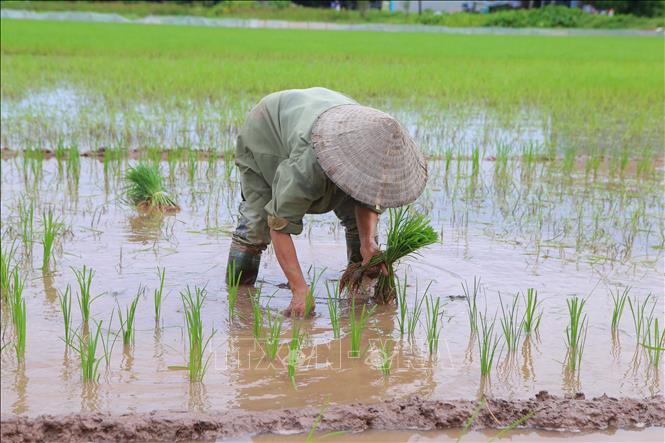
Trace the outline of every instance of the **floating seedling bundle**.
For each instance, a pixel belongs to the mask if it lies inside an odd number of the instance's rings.
[[[420,249],[438,241],[438,235],[430,225],[428,218],[414,211],[409,207],[389,210],[389,223],[386,248],[382,253],[375,256],[365,265],[358,263],[353,263],[349,265],[340,280],[340,290],[347,288],[353,292],[360,290],[364,277],[376,277],[378,268],[381,264],[385,264],[387,269],[387,276],[379,272],[374,294],[375,300],[379,303],[390,303],[396,298],[394,267],[399,260],[410,255],[417,254]]]
[[[140,209],[148,210],[157,209],[166,212],[176,212],[180,209],[172,197],[170,197],[164,188],[161,175],[158,166],[152,166],[141,163],[136,166],[132,167],[128,170],[125,178],[127,183],[126,191],[127,199]]]

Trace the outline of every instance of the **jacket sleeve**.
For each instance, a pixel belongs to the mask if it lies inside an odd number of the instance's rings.
[[[295,150],[290,157],[279,164],[275,174],[272,186],[272,198],[265,206],[269,227],[274,230],[295,235],[302,233],[303,228],[303,218],[313,202],[324,196],[326,179],[324,173],[316,160],[313,149],[309,146],[304,146],[302,150]]]

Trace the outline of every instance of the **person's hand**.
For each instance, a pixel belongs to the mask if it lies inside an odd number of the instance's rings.
[[[292,298],[290,304],[284,312],[285,317],[304,317],[306,309],[309,308],[309,312],[307,312],[307,316],[313,314],[314,310],[314,304],[308,285],[303,285],[297,287],[291,288],[292,292]],[[310,300],[309,307],[307,300],[310,296]]]
[[[361,264],[364,266],[368,264],[373,257],[382,253],[374,240],[364,243],[361,242],[360,252],[363,259]],[[378,267],[384,275],[388,276],[388,271],[385,263],[382,262]]]

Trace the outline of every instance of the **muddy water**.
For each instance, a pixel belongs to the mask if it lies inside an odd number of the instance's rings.
[[[526,442],[541,441],[551,443],[568,442],[589,443],[634,442],[651,443],[662,442],[665,436],[665,431],[661,428],[652,428],[642,431],[619,430],[612,432],[579,433],[563,432],[514,430],[505,434],[503,438],[515,442]],[[389,432],[369,431],[357,434],[347,433],[340,435],[325,436],[325,442],[391,443],[406,442],[412,443],[421,442],[457,442],[461,432],[460,430],[448,430],[450,431],[396,432]],[[300,442],[306,442],[306,436],[302,435],[283,436],[271,434],[236,439],[218,440],[218,442],[253,442],[257,443]],[[489,432],[472,431],[463,435],[462,439],[464,443],[486,442],[497,435],[497,431]],[[320,433],[316,436],[322,439],[325,433]]]
[[[174,216],[146,216],[123,204],[120,197],[121,182],[100,162],[82,159],[78,185],[58,172],[56,160],[45,160],[37,192],[30,191],[32,173],[17,159],[2,161],[2,215],[3,247],[15,236],[18,228],[16,204],[22,196],[35,195],[38,213],[50,204],[63,219],[68,229],[58,245],[53,273],[41,273],[41,244],[34,242],[31,257],[23,261],[28,316],[26,364],[17,366],[10,344],[2,353],[1,412],[29,415],[86,411],[123,412],[161,410],[252,410],[358,402],[371,402],[414,395],[434,399],[476,398],[481,392],[503,398],[527,398],[544,389],[556,395],[584,391],[588,397],[599,395],[642,397],[662,393],[662,368],[651,369],[642,353],[635,353],[635,337],[628,309],[624,315],[618,341],[612,341],[609,326],[611,307],[610,288],[632,286],[631,294],[642,297],[652,292],[657,302],[654,313],[663,318],[663,258],[657,245],[657,234],[637,236],[635,253],[621,262],[589,260],[593,252],[571,250],[561,246],[536,248],[521,236],[496,235],[496,226],[506,232],[511,224],[483,206],[460,215],[451,213],[440,177],[434,177],[420,204],[427,209],[443,241],[398,268],[410,278],[409,301],[431,281],[430,293],[443,299],[445,312],[443,330],[436,355],[428,356],[423,322],[419,325],[414,342],[399,337],[394,308],[380,307],[370,320],[362,345],[368,349],[362,359],[349,359],[348,323],[343,319],[341,340],[333,340],[322,283],[317,288],[316,318],[298,322],[308,337],[293,389],[284,364],[267,362],[252,336],[251,305],[245,296],[238,302],[239,317],[230,322],[224,280],[225,265],[239,189],[223,181],[223,164],[206,176],[206,163],[199,164],[194,187],[178,173],[174,182],[182,211]],[[92,303],[92,316],[107,325],[111,312],[129,304],[141,285],[147,288],[137,308],[135,345],[126,349],[118,342],[113,351],[109,368],[102,363],[98,385],[82,385],[77,357],[62,343],[63,325],[57,294],[69,284],[77,288],[71,267],[79,269],[85,264],[95,270],[92,292],[101,296]],[[480,383],[477,343],[471,339],[461,284],[482,278],[481,308],[493,316],[499,306],[498,293],[505,297],[532,286],[538,290],[543,302],[544,315],[539,337],[524,342],[515,356],[501,351],[490,383]],[[186,373],[169,367],[186,364],[187,352],[180,292],[187,286],[206,286],[208,294],[203,319],[205,331],[216,330],[211,346],[211,363],[203,384],[189,384]],[[343,231],[332,216],[308,217],[305,232],[295,240],[303,268],[325,269],[321,282],[337,279],[345,264]],[[588,336],[579,377],[570,377],[561,365],[565,358],[566,296],[587,296]],[[274,256],[269,249],[262,262],[260,277],[266,309],[278,312],[287,306],[290,296]],[[377,367],[376,339],[395,339],[392,373],[386,379]],[[154,325],[152,291],[158,284],[156,266],[167,267],[161,325]],[[644,223],[659,227],[659,207],[646,209]],[[286,344],[294,322],[285,319],[282,337]],[[73,309],[74,325],[81,324],[76,302]],[[3,328],[8,324],[7,309],[3,306]],[[119,329],[117,315],[113,316],[112,331]],[[561,211],[571,202],[562,198]],[[35,231],[41,230],[36,214]]]

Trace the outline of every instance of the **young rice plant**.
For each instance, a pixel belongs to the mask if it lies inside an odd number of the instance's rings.
[[[129,168],[126,174],[125,179],[127,183],[125,192],[129,201],[133,204],[139,207],[148,209],[173,210],[177,210],[178,207],[174,199],[169,196],[164,187],[158,165],[149,165],[144,163],[140,163],[134,167]]]
[[[163,294],[165,278],[165,267],[161,268],[157,267],[157,271],[159,278],[160,283],[158,288],[154,290],[153,298],[154,302],[155,318],[155,324],[159,325],[161,317],[161,309],[163,298]]]
[[[123,317],[121,308],[118,305],[118,313],[120,322],[120,326],[123,340],[123,346],[128,347],[134,343],[135,329],[134,325],[136,309],[141,295],[146,291],[141,285],[136,295],[129,305],[126,308],[126,315]]]
[[[441,324],[440,324],[443,313],[439,297],[437,297],[435,302],[431,294],[429,298],[425,297],[426,307],[426,330],[428,345],[428,349],[430,356],[436,352],[438,346],[438,342],[441,330]]]
[[[71,268],[74,273],[79,287],[79,291],[77,295],[77,299],[81,315],[82,321],[84,324],[88,323],[90,315],[90,310],[91,304],[96,297],[93,297],[91,293],[91,283],[95,272],[91,269],[88,269],[86,265],[84,265],[81,271]]]
[[[340,333],[340,314],[339,299],[340,301],[339,292],[339,284],[336,282],[332,283],[326,282],[325,285],[327,293],[327,303],[333,335],[335,339],[339,339],[341,334]]]
[[[586,300],[580,298],[576,296],[567,300],[569,316],[569,324],[566,329],[567,357],[567,363],[568,369],[572,372],[578,371],[581,363],[583,351],[586,339],[587,325],[587,318],[586,314],[582,315]]]
[[[351,310],[349,314],[349,320],[351,340],[351,345],[350,358],[359,358],[361,354],[360,350],[362,334],[366,326],[367,321],[374,312],[377,306],[373,306],[369,309],[367,309],[367,305],[363,304],[362,310],[359,316],[356,313],[356,302],[355,298],[352,298]]]
[[[202,308],[206,298],[206,292],[204,288],[195,287],[193,295],[189,287],[181,294],[185,316],[188,342],[189,346],[189,359],[187,367],[189,374],[189,380],[193,382],[198,382],[202,381],[208,366],[210,356],[204,360],[204,354],[208,346],[216,331],[212,328],[210,336],[204,337],[203,324],[201,317]]]

